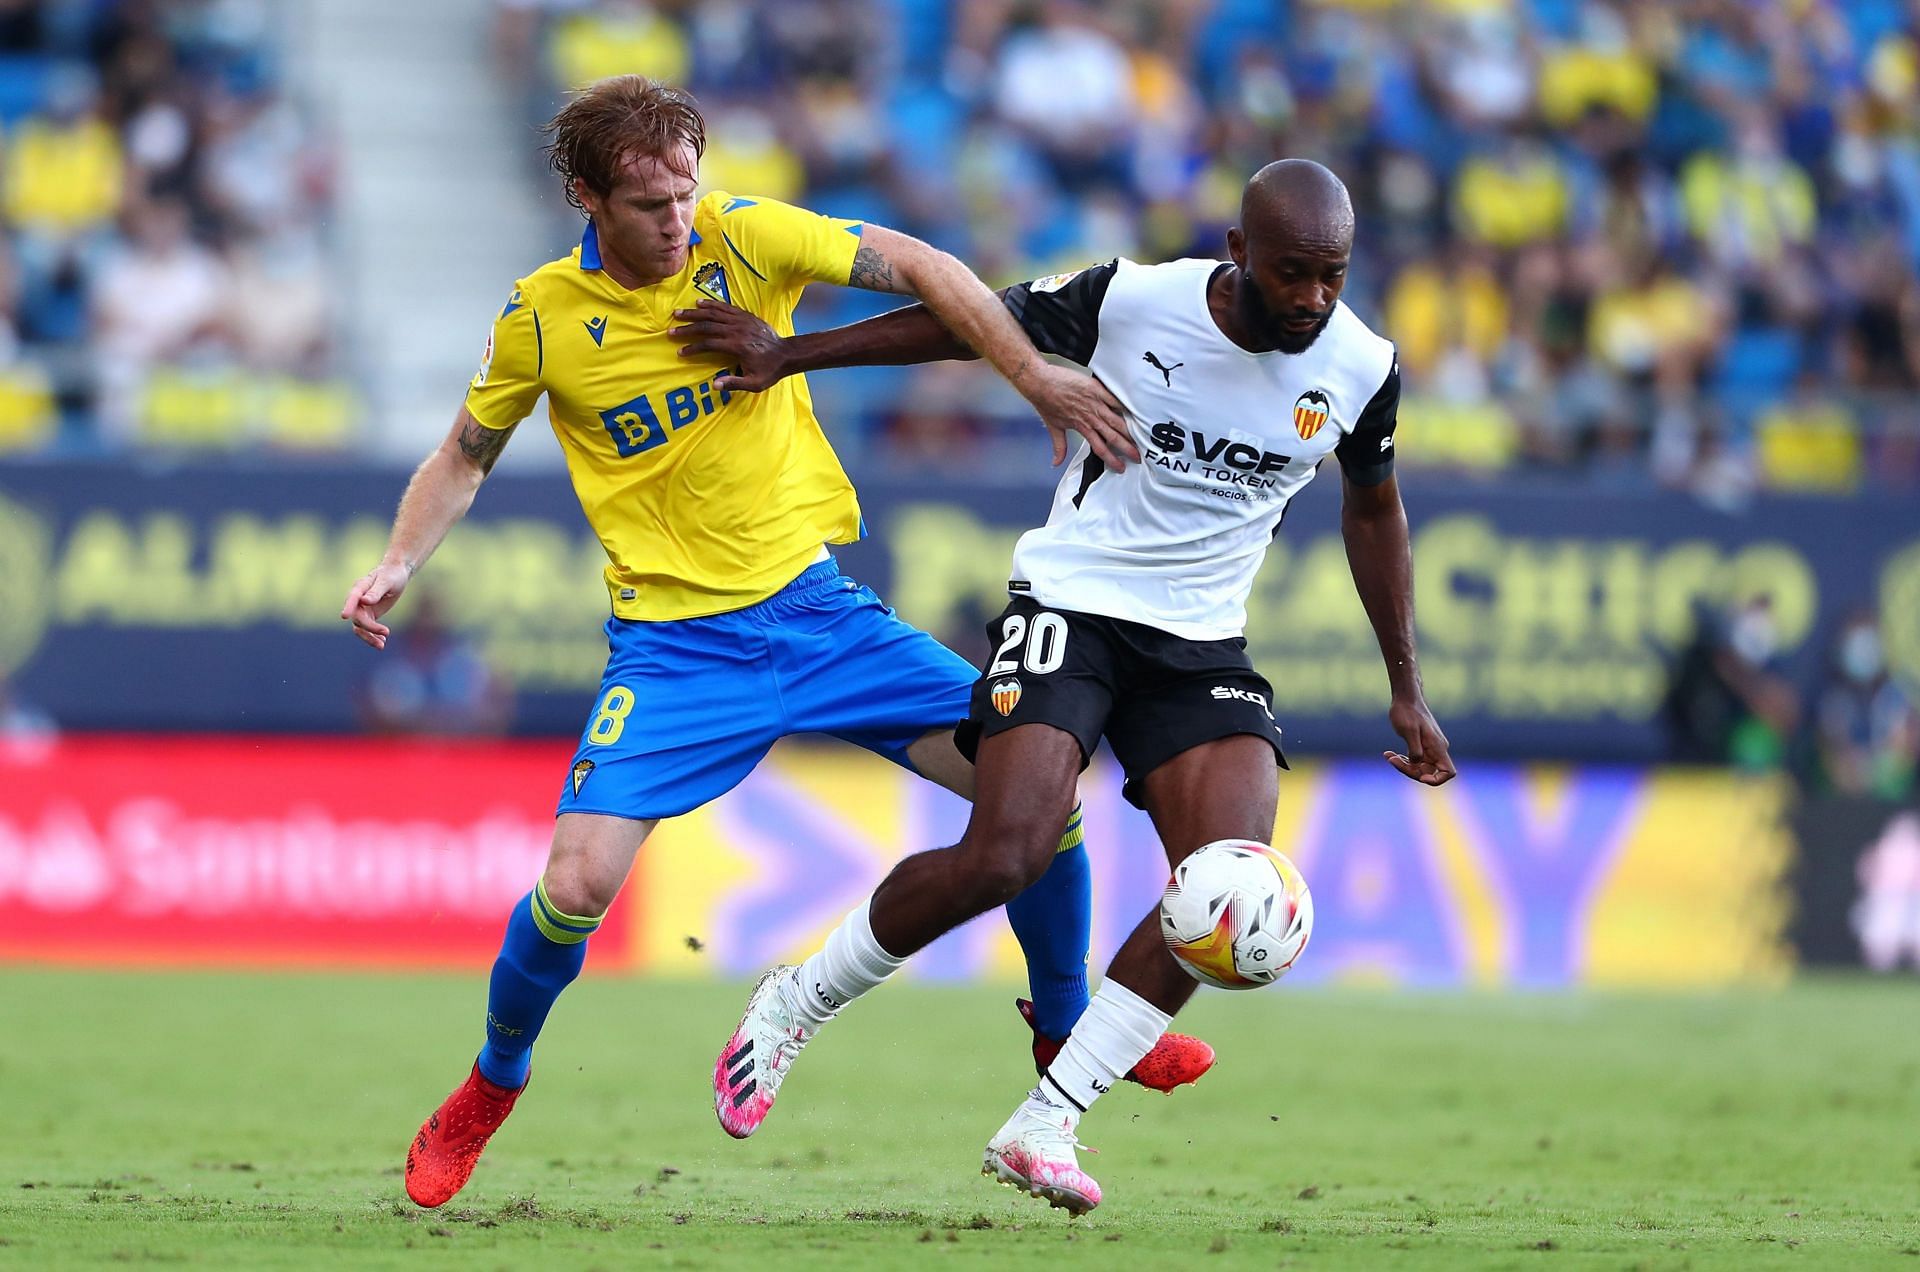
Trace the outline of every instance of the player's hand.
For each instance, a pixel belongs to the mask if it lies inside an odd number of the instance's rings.
[[[1113,471],[1123,471],[1126,462],[1139,462],[1140,455],[1128,432],[1124,410],[1112,393],[1095,378],[1043,362],[1030,383],[1020,385],[1052,437],[1054,466],[1063,462],[1068,452],[1066,433],[1070,430],[1084,436],[1095,454]]]
[[[675,310],[674,317],[681,325],[669,329],[668,335],[685,341],[678,352],[684,357],[719,355],[733,361],[736,369],[714,379],[713,386],[719,390],[759,392],[769,388],[789,374],[782,339],[763,319],[739,307],[704,298],[692,309]]]
[[[384,649],[391,629],[380,621],[400,597],[413,573],[405,564],[382,563],[357,581],[347,595],[340,617],[351,623],[355,635],[375,649]]]
[[[1396,699],[1390,709],[1390,723],[1406,743],[1408,750],[1405,755],[1389,751],[1383,753],[1384,758],[1405,776],[1431,786],[1439,786],[1452,779],[1457,771],[1450,756],[1448,741],[1422,698],[1406,700]]]

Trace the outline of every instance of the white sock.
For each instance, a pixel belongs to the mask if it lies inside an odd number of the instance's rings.
[[[1149,1053],[1171,1023],[1171,1017],[1118,982],[1105,980],[1029,1099],[1036,1111],[1057,1121],[1063,1101],[1071,1124]]]
[[[816,1029],[828,1022],[848,1002],[881,983],[906,961],[887,952],[874,937],[869,915],[870,900],[862,903],[830,934],[822,948],[800,965],[797,981],[797,993],[788,994],[788,1006],[809,1028]]]

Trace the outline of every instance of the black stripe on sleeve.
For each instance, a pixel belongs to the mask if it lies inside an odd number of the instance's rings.
[[[1002,293],[1004,303],[1040,352],[1057,355],[1084,366],[1089,365],[1098,341],[1100,309],[1117,268],[1117,260],[1094,266],[1066,276],[1057,275],[1014,285]]]
[[[1377,486],[1392,474],[1394,465],[1394,434],[1397,424],[1397,411],[1400,399],[1401,375],[1396,351],[1390,370],[1379,388],[1363,410],[1352,432],[1336,446],[1335,451],[1347,480],[1358,486]]]

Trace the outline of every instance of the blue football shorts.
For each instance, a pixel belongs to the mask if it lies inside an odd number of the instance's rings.
[[[841,574],[835,561],[815,563],[775,595],[744,609],[701,618],[651,622],[611,618],[607,624],[610,654],[600,691],[563,786],[557,811],[652,819],[682,815],[721,796],[742,781],[782,736],[814,732],[845,740],[911,769],[906,748],[930,731],[954,727],[967,716],[976,667],[900,618],[870,589]]]

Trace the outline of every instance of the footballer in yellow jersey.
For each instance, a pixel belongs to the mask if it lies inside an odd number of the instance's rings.
[[[686,265],[675,275],[647,288],[629,289],[607,275],[592,223],[575,251],[519,280],[492,327],[485,358],[467,393],[467,410],[485,428],[508,429],[529,415],[542,392],[583,510],[610,557],[606,573],[614,614],[624,619],[673,620],[726,612],[766,599],[815,559],[823,544],[851,542],[861,534],[855,493],[814,416],[804,379],[796,376],[765,393],[734,393],[713,383],[729,367],[718,359],[684,360],[670,331],[673,313],[707,297],[738,305],[790,335],[793,309],[808,283],[846,284],[864,227],[773,201],[714,192],[694,206]]]
[[[743,307],[786,334],[802,288],[817,281],[913,295],[1029,398],[1063,454],[1065,430],[1080,432],[1105,457],[1131,453],[1117,404],[1093,381],[1045,363],[999,299],[955,259],[883,227],[827,218],[750,194],[695,194],[705,126],[690,96],[634,75],[585,88],[549,124],[553,165],[589,224],[578,250],[519,279],[495,319],[485,355],[447,439],[417,470],[401,502],[384,559],[350,590],[340,616],[374,649],[387,645],[386,611],[471,502],[511,434],[544,394],[582,508],[609,555],[609,659],[599,693],[562,783],[551,853],[542,876],[512,912],[491,977],[483,1047],[470,1074],[420,1129],[406,1158],[407,1195],[429,1208],[454,1197],[525,1086],[533,1043],[657,819],[686,813],[732,789],[783,735],[821,732],[856,743],[971,798],[973,773],[953,744],[953,728],[966,717],[975,669],[841,574],[826,547],[860,536],[858,502],[814,415],[802,378],[761,394],[729,389],[722,359],[682,356],[673,316],[706,296]],[[1036,1044],[1064,1037],[1085,1006],[1091,900],[1078,805],[1035,806],[1021,831],[1060,844],[1052,870],[1006,907],[1029,963]],[[1204,1043],[1173,1041],[1174,1064],[1142,1065],[1158,1086],[1193,1080],[1212,1060]],[[790,974],[774,988],[794,1011],[832,1011],[835,984],[800,987]],[[868,961],[905,954],[873,946]]]

